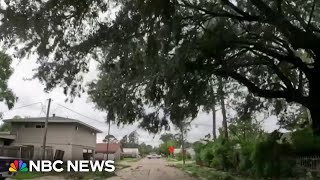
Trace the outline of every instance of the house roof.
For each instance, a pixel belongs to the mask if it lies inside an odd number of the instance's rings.
[[[93,130],[98,133],[102,133],[102,131],[94,127],[79,120],[68,118],[56,116],[52,117],[49,117],[48,122],[49,123],[74,123],[82,125]],[[33,117],[29,118],[13,119],[8,119],[2,120],[5,122],[16,122],[20,123],[31,122],[45,122],[46,117]]]
[[[97,142],[95,151],[98,153],[115,153],[120,147],[121,149],[121,152],[123,152],[123,151],[120,145],[120,144],[113,143],[109,143],[109,147],[107,147],[108,145],[108,143],[98,143]],[[107,150],[108,148],[108,152]]]
[[[0,132],[0,139],[9,139],[14,140],[16,137],[17,136],[9,133],[11,132]]]

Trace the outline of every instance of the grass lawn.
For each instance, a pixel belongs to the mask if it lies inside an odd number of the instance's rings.
[[[192,176],[199,177],[206,180],[246,180],[250,180],[247,178],[242,178],[233,176],[226,172],[217,171],[211,168],[201,167],[197,165],[193,164],[185,164],[184,166],[181,164],[176,164],[175,167],[180,169],[192,175]]]
[[[58,173],[47,173],[31,172],[19,172],[14,176],[11,178],[16,179],[32,179],[44,176],[56,175]]]
[[[117,167],[118,166],[130,166],[130,164],[138,161],[142,159],[139,158],[125,158],[115,163]]]
[[[167,158],[167,161],[173,162],[177,162],[179,160],[172,158]]]
[[[120,161],[121,163],[121,161],[128,162],[136,162],[140,160],[140,158],[124,158],[124,159]]]
[[[58,177],[64,177],[66,179],[85,179],[83,180],[92,179],[105,179],[117,175],[113,172],[114,173],[104,172],[89,172],[85,173],[73,172],[55,173],[46,173],[28,172],[25,172],[21,173],[17,173],[16,176],[12,177],[14,179],[32,179],[44,176],[57,176],[57,179],[61,179]]]

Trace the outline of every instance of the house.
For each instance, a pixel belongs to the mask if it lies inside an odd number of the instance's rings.
[[[178,154],[182,152],[182,149],[180,148],[176,148],[178,149],[174,149],[173,154],[175,154],[173,155]]]
[[[139,149],[137,148],[123,148],[123,152],[122,155],[123,157],[138,158],[140,157]]]
[[[53,159],[56,152],[63,153],[63,160],[76,160],[89,159],[93,157],[96,144],[96,134],[101,132],[101,131],[79,120],[61,117],[59,117],[54,115],[48,119],[48,124],[46,142],[46,159]],[[39,117],[37,118],[9,119],[3,120],[4,122],[11,123],[12,128],[10,134],[5,135],[0,133],[0,142],[3,142],[3,146],[10,148],[17,147],[15,148],[20,148],[20,155],[25,152],[24,148],[30,150],[28,158],[36,160],[41,159],[45,127],[45,117]]]
[[[95,153],[95,159],[98,160],[113,160],[115,161],[120,160],[123,150],[120,144],[114,143],[98,143],[96,144]]]
[[[11,134],[11,132],[0,132],[0,146],[9,145],[13,142],[16,137],[15,135]]]
[[[186,154],[190,155],[190,157],[193,161],[195,158],[195,152],[193,148],[186,148],[185,150]],[[176,149],[175,148],[173,153],[176,157],[176,155],[182,153],[182,149],[180,148]]]

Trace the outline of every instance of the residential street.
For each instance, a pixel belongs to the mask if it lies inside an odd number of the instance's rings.
[[[143,159],[135,163],[129,168],[124,169],[117,172],[117,176],[108,179],[111,180],[165,180],[196,180],[196,178],[192,177],[191,177],[187,174],[175,168],[167,166],[168,163],[165,160],[161,159]]]

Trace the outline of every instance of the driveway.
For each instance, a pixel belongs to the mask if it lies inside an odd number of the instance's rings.
[[[108,180],[197,180],[197,178],[191,177],[185,173],[173,167],[170,167],[166,165],[168,164],[165,160],[159,159],[144,159],[132,164],[130,168],[125,168],[127,169],[119,170],[116,174],[118,175],[114,177],[108,178]]]

